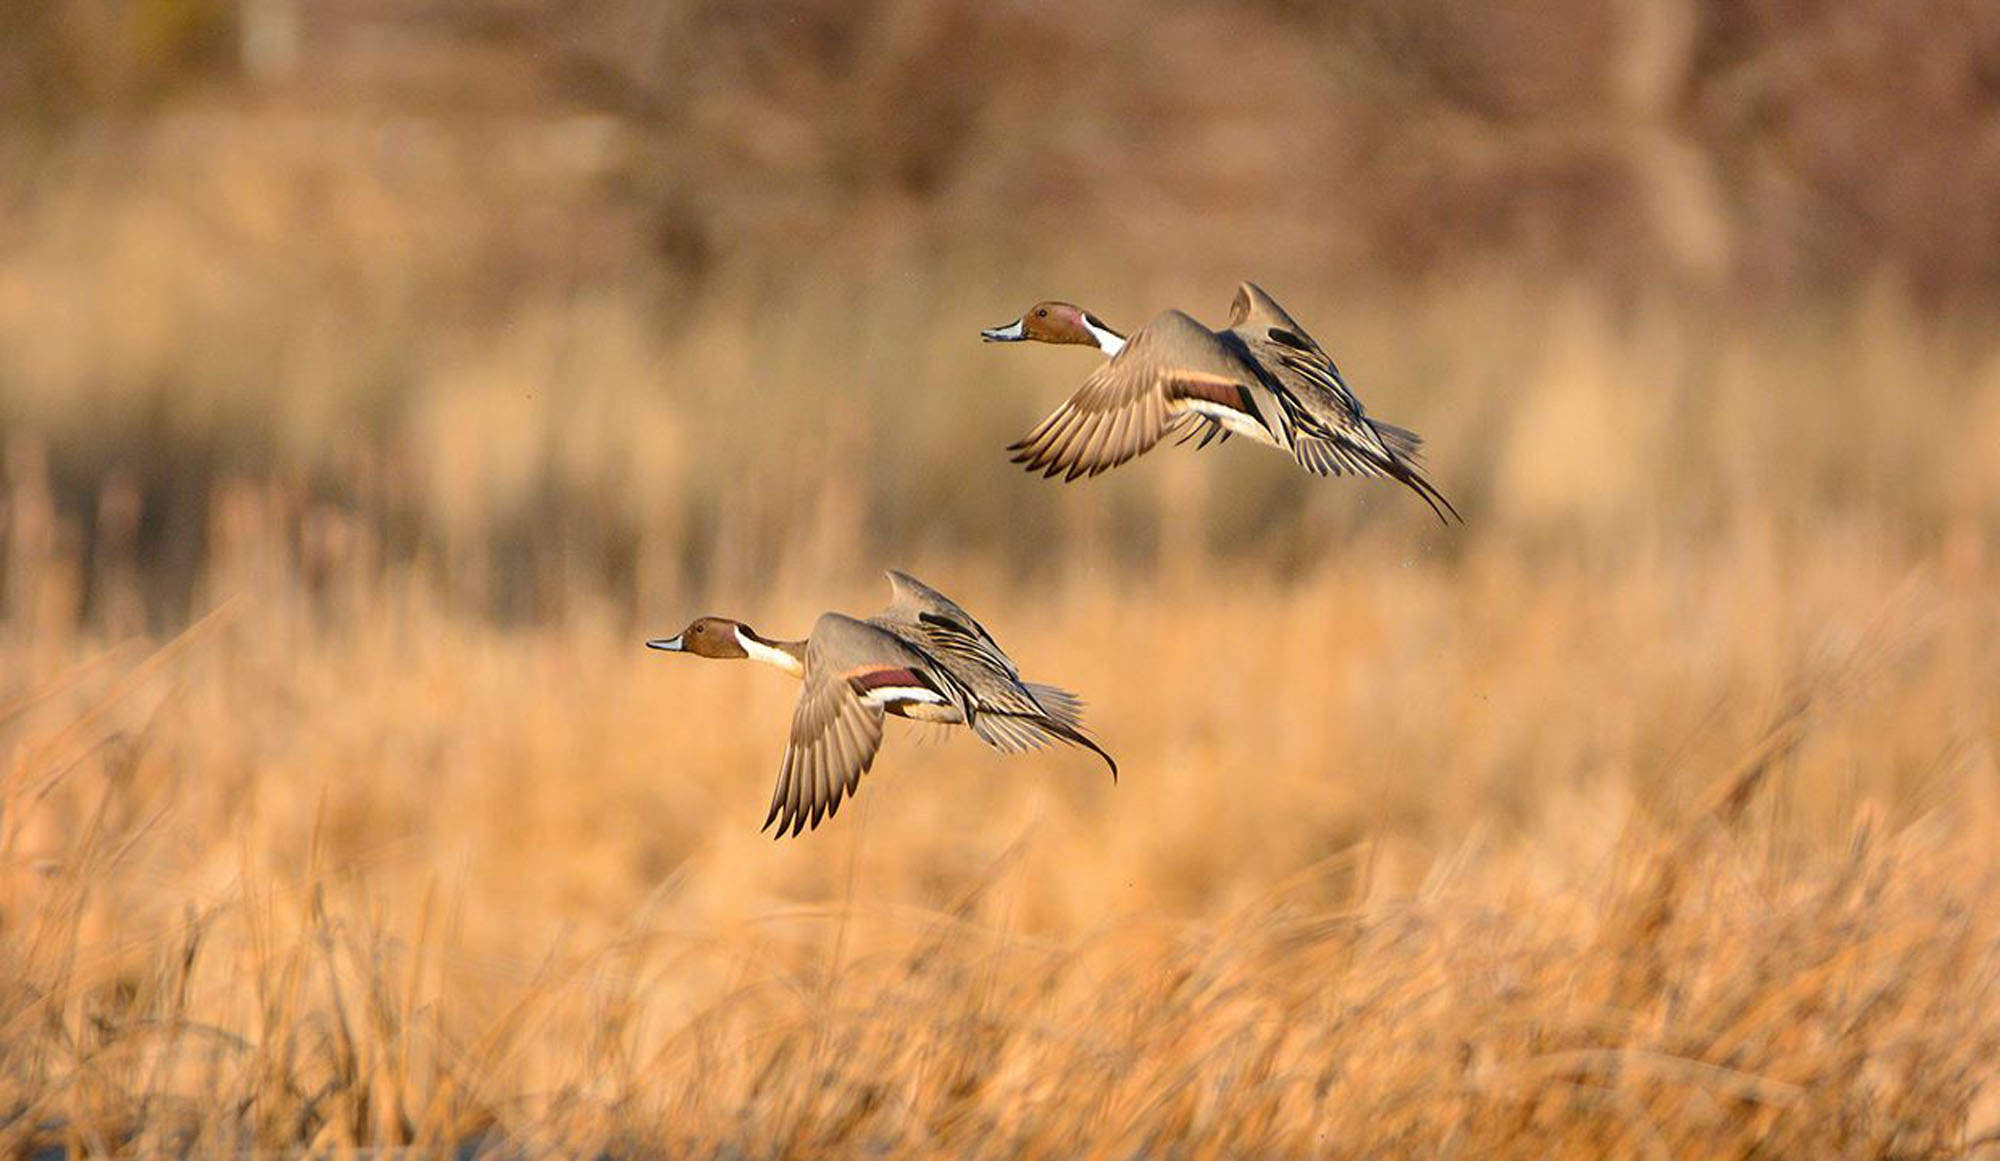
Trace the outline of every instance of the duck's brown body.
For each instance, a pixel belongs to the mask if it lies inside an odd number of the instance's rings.
[[[1090,749],[1105,760],[1116,778],[1117,764],[1082,731],[1080,701],[1062,689],[1023,681],[1014,665],[983,627],[953,601],[906,574],[891,570],[893,601],[882,613],[864,620],[837,613],[823,613],[805,641],[769,641],[737,621],[701,617],[675,637],[647,642],[652,648],[716,658],[760,660],[803,680],[803,684],[765,827],[794,835],[836,813],[843,798],[853,794],[880,747],[884,714],[935,723],[969,725],[988,745],[1012,753],[1060,741]]]
[[[988,341],[1035,341],[1096,346],[1111,357],[1073,395],[1009,450],[1030,470],[1071,480],[1098,474],[1147,451],[1171,432],[1206,443],[1235,434],[1291,453],[1308,470],[1322,475],[1355,474],[1391,478],[1416,492],[1443,521],[1459,514],[1418,468],[1419,437],[1414,432],[1369,418],[1329,356],[1266,292],[1245,281],[1234,299],[1229,329],[1214,332],[1179,310],[1164,311],[1127,339],[1088,312],[1065,302],[1042,302],[1011,324],[981,332]]]

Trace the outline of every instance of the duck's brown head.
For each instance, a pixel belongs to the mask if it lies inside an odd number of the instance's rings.
[[[646,644],[650,648],[673,652],[683,652],[716,659],[742,659],[749,656],[743,642],[745,635],[755,640],[755,634],[746,627],[730,619],[704,616],[693,621],[679,634],[670,638],[649,640]]]
[[[1075,305],[1058,301],[1044,301],[1031,308],[1014,322],[1005,326],[982,330],[982,338],[987,342],[1037,341],[1055,344],[1089,345],[1111,350],[1122,343],[1122,337],[1090,313]]]
[[[763,638],[745,624],[727,618],[700,617],[673,638],[648,640],[647,647],[672,652],[683,652],[716,659],[750,659],[774,666],[797,678],[803,677],[806,646],[805,641],[774,641]]]

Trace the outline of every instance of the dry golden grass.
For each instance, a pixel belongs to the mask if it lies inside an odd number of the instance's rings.
[[[455,611],[416,575],[315,604],[277,538],[282,493],[243,487],[217,500],[235,543],[209,583],[235,595],[170,643],[101,646],[35,619],[30,576],[56,611],[74,572],[32,548],[50,515],[16,487],[7,693],[0,1081],[12,1149],[50,1137],[93,1150],[509,1141],[534,1151],[966,1154],[1957,1155],[2000,1122],[1989,1062],[1999,1049],[1996,578],[1976,530],[1919,553],[1860,521],[1792,535],[1756,527],[1607,564],[1479,536],[1449,564],[1387,558],[1373,539],[1286,582],[1225,562],[1176,578],[1072,579],[1013,589],[988,569],[930,559],[920,571],[975,604],[1031,672],[1081,689],[1128,774],[1116,788],[1075,753],[1009,758],[898,728],[857,801],[819,832],[776,846],[756,833],[792,690],[768,671],[648,656],[609,605],[515,631]],[[880,586],[858,573],[741,596],[729,608],[788,632],[822,604],[866,610]]]

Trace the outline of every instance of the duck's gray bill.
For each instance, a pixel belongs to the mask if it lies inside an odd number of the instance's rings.
[[[987,342],[1020,341],[1025,338],[1024,324],[1021,320],[1017,320],[1013,323],[1003,327],[985,329],[981,331],[982,337]]]
[[[648,640],[646,644],[648,648],[665,651],[683,651],[683,643],[680,634],[670,638]]]

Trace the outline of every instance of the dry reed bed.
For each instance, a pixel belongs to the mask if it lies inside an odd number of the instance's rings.
[[[1129,773],[1119,787],[1070,754],[1008,759],[901,729],[857,801],[821,832],[776,847],[755,834],[791,695],[772,674],[648,657],[609,605],[542,628],[500,631],[441,602],[420,580],[368,586],[345,613],[303,599],[283,543],[238,558],[237,598],[157,653],[44,631],[8,645],[7,731],[0,1068],[11,1148],[52,1138],[94,1149],[506,1140],[536,1150],[952,1154],[1435,1152],[1950,1156],[2000,1121],[1986,1065],[2000,1045],[1995,884],[1995,579],[1975,541],[1912,557],[1884,530],[1854,525],[1795,539],[1767,532],[1609,564],[1477,545],[1449,566],[1352,556],[1285,584],[1244,569],[1123,589],[1084,576],[1016,594],[969,564],[932,561],[924,574],[969,590],[1029,672],[1074,684]],[[745,595],[759,624],[784,633],[822,604],[863,609],[880,594],[865,574],[823,591]]]

